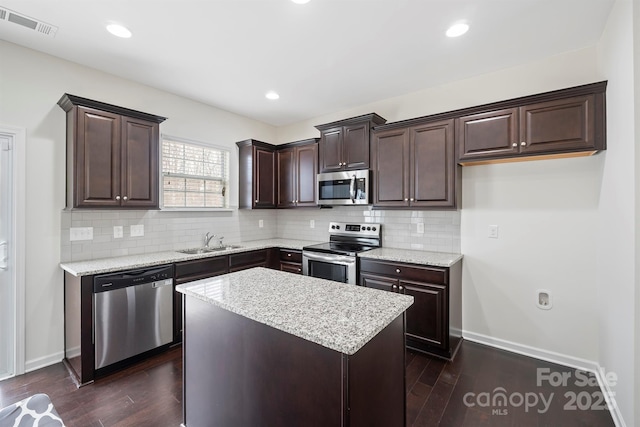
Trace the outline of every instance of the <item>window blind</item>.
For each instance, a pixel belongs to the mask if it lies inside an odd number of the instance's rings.
[[[228,208],[228,183],[229,151],[195,142],[191,142],[163,136],[162,147],[162,179],[163,207],[170,208]]]

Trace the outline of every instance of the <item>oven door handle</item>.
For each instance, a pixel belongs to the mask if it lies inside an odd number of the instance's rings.
[[[315,252],[311,253],[312,252],[303,251],[303,258],[314,261],[321,261],[339,264],[344,265],[350,265],[356,263],[356,257],[340,255],[332,254],[327,254],[327,255]]]

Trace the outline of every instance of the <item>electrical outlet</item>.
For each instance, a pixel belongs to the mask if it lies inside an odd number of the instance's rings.
[[[309,224],[311,229],[315,228],[315,220],[311,219]]]
[[[417,223],[417,233],[420,234],[424,234],[424,223]]]
[[[130,236],[133,237],[140,237],[144,236],[144,227],[143,223],[138,225],[131,225],[130,228]]]
[[[488,237],[497,239],[498,237],[498,225],[489,225],[488,230]]]
[[[123,226],[114,226],[113,229],[113,237],[116,238],[123,238]]]
[[[264,226],[264,222],[261,218],[258,223],[259,228],[263,228]]]
[[[93,227],[71,227],[70,230],[70,241],[93,240]]]

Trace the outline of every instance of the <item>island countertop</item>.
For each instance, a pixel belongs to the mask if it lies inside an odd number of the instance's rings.
[[[354,354],[403,312],[412,305],[414,297],[383,291],[258,267],[251,269],[200,280],[177,286],[177,291],[274,328],[348,355]]]

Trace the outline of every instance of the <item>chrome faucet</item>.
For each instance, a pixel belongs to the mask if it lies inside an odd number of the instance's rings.
[[[209,249],[209,244],[211,239],[216,238],[218,239],[218,243],[217,247],[220,248],[224,247],[223,242],[224,236],[221,236],[211,235],[208,231],[204,237],[204,248]]]
[[[216,237],[216,235],[210,235],[210,234],[208,231],[204,237],[204,247],[208,249],[209,247],[209,243],[212,238]]]

